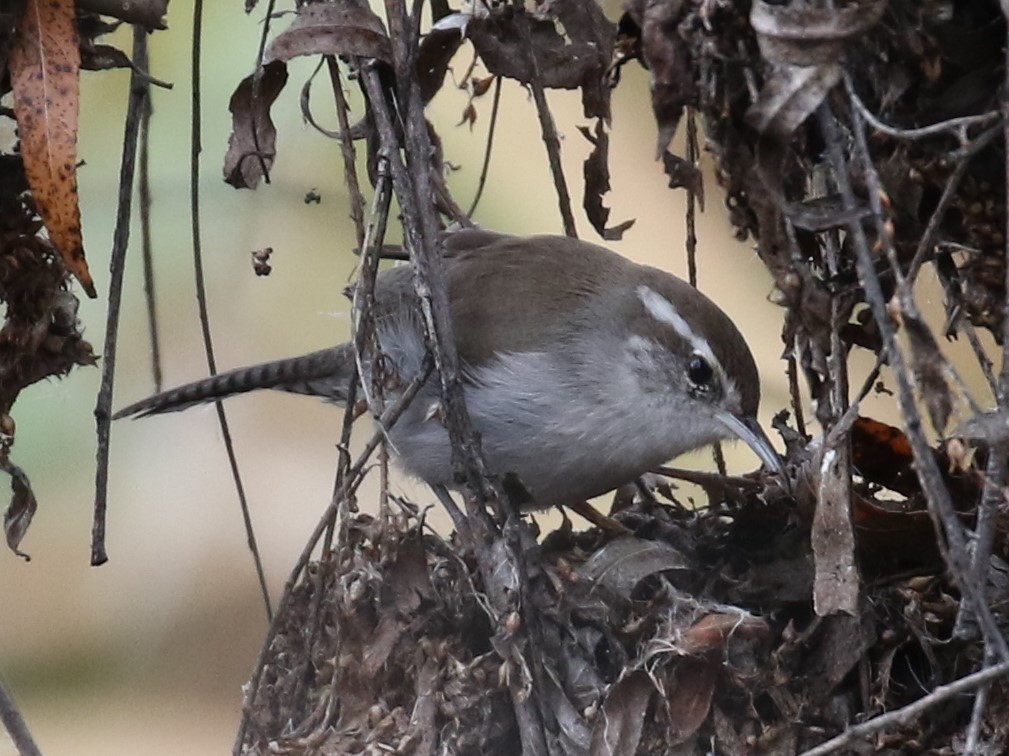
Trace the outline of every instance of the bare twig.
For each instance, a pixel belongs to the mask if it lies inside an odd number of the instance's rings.
[[[330,77],[340,130],[340,143],[344,166],[344,177],[350,200],[350,216],[354,222],[358,246],[364,250],[364,198],[361,192],[357,174],[355,151],[350,131],[349,108],[344,94],[338,62],[334,56],[328,54],[325,59]]]
[[[571,201],[560,157],[560,142],[549,106],[547,102],[539,66],[532,46],[530,26],[523,0],[513,0],[516,28],[521,41],[523,52],[529,62],[530,70],[530,84],[541,128],[542,137],[547,150],[548,160],[558,197],[558,202],[565,234],[570,237],[577,238],[577,232],[571,206]]]
[[[955,583],[965,598],[974,605],[985,640],[996,649],[1001,659],[1009,659],[1009,648],[977,586],[971,578],[971,567],[964,532],[935,457],[925,435],[921,417],[915,399],[909,369],[896,337],[894,324],[887,309],[887,304],[861,222],[853,221],[846,226],[856,254],[858,275],[882,339],[885,352],[897,382],[897,398],[906,427],[905,431],[913,453],[913,463],[937,530],[946,536],[937,540]],[[855,146],[863,158],[870,204],[877,226],[878,235],[885,248],[892,247],[892,241],[885,227],[878,176],[871,164],[862,121],[856,109],[852,114]],[[838,189],[847,209],[854,208],[857,203],[848,174],[848,170],[833,117],[820,119]]]
[[[492,108],[490,117],[486,147],[477,188],[467,214],[470,218],[474,214],[482,195],[486,183],[498,119],[502,81],[502,77],[496,77],[495,81]]]
[[[3,724],[20,756],[42,756],[28,728],[15,703],[0,681],[0,720]]]
[[[996,665],[988,667],[951,683],[937,687],[931,692],[914,702],[897,710],[880,715],[860,724],[851,726],[839,735],[817,746],[802,753],[801,756],[824,756],[838,751],[853,743],[893,726],[909,723],[933,707],[950,699],[973,690],[989,682],[1009,674],[1009,661],[1004,661]]]
[[[96,488],[91,550],[91,566],[100,566],[109,560],[105,543],[111,427],[111,411],[117,350],[117,341],[126,251],[128,246],[132,205],[134,173],[142,113],[149,94],[149,88],[135,72],[131,77],[121,163],[116,225],[110,264],[110,281],[102,366],[102,377],[95,410],[97,429],[97,451]],[[133,56],[139,66],[147,68],[147,32],[139,26],[133,26]]]
[[[203,269],[200,223],[200,163],[202,119],[201,60],[203,0],[196,0],[194,6],[194,17],[192,52],[191,141],[190,164],[190,204],[193,259],[195,282],[199,315],[208,368],[211,375],[216,375],[217,370],[208,310],[205,280]],[[217,400],[215,407],[227,456],[240,506],[248,545],[252,555],[268,620],[273,617],[264,567],[261,559],[227,418],[222,402]]]
[[[858,96],[852,83],[850,77],[844,77],[849,97],[861,116],[877,131],[902,140],[914,140],[946,134],[955,134],[963,144],[968,141],[967,130],[974,126],[988,125],[1000,118],[1000,111],[994,110],[982,114],[953,118],[923,127],[906,129],[892,126],[883,122],[872,113]]]
[[[144,294],[146,303],[151,353],[152,379],[157,393],[163,389],[163,377],[161,363],[160,334],[158,326],[150,215],[152,200],[150,188],[149,163],[150,120],[153,110],[151,99],[148,91],[148,96],[144,98],[140,127],[139,170],[137,185],[144,281]]]

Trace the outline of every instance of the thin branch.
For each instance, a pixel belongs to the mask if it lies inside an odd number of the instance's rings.
[[[3,724],[20,756],[42,756],[30,732],[13,699],[0,681],[0,720]]]
[[[97,426],[96,485],[90,564],[97,567],[108,561],[105,538],[108,496],[108,483],[111,431],[111,411],[117,350],[117,342],[126,252],[128,247],[132,206],[134,174],[141,120],[145,102],[149,95],[149,87],[135,72],[130,78],[130,92],[125,124],[120,173],[116,225],[110,263],[110,281],[102,366],[102,377],[94,413]],[[139,67],[147,67],[147,32],[139,26],[133,26],[133,56]]]
[[[484,157],[477,188],[467,215],[472,217],[480,201],[486,183],[498,119],[502,81],[502,77],[498,76],[495,80],[492,108]]]
[[[342,81],[338,62],[334,56],[326,54],[325,58],[332,86],[340,131],[340,143],[344,166],[344,179],[348,190],[350,202],[350,216],[355,225],[356,239],[359,248],[364,249],[365,241],[364,216],[364,198],[361,192],[356,169],[356,155],[350,131],[349,108],[343,90]]]
[[[572,238],[577,238],[577,232],[571,206],[570,196],[563,170],[560,155],[560,142],[549,106],[547,102],[540,69],[533,50],[529,20],[522,0],[513,0],[516,29],[522,45],[524,56],[528,59],[530,70],[530,84],[540,123],[543,140],[547,150],[549,164],[558,198],[559,207],[565,234]]]
[[[906,129],[893,126],[885,123],[875,116],[858,96],[849,77],[845,77],[846,88],[853,104],[862,117],[877,131],[902,140],[915,140],[929,137],[956,133],[962,144],[968,141],[966,132],[970,127],[990,124],[1000,118],[1001,114],[997,109],[982,114],[953,118],[923,127]]]
[[[880,715],[860,724],[851,726],[839,735],[803,753],[799,756],[824,756],[838,751],[856,742],[893,726],[907,724],[937,705],[962,694],[974,690],[987,683],[1009,674],[1009,661],[1004,661],[997,665],[986,668],[948,684],[937,687],[933,691],[914,702],[897,710]]]
[[[151,229],[151,215],[152,199],[149,172],[150,162],[149,153],[150,131],[150,121],[153,111],[150,91],[144,101],[140,125],[139,168],[137,188],[138,196],[145,299],[148,319],[152,377],[156,392],[161,392],[163,388],[163,377],[161,361],[160,333],[158,326]]]
[[[193,16],[191,122],[190,180],[190,203],[193,263],[199,315],[208,368],[211,375],[217,375],[217,370],[207,303],[207,298],[202,258],[202,247],[200,225],[200,163],[202,118],[201,109],[201,59],[203,0],[195,0]],[[268,620],[272,620],[273,616],[264,567],[260,556],[246,496],[223,403],[219,399],[215,404],[218,420],[242,515],[248,545],[252,555]]]
[[[963,595],[974,607],[987,642],[993,645],[1002,660],[1009,659],[1009,648],[977,586],[970,578],[971,570],[964,532],[935,457],[926,438],[916,403],[908,366],[896,338],[895,329],[862,225],[857,221],[848,222],[847,230],[855,252],[858,276],[882,339],[885,352],[896,379],[898,402],[906,425],[905,432],[912,449],[914,466],[938,533],[945,533],[945,539],[937,539],[955,583]],[[870,206],[877,223],[879,238],[885,246],[892,247],[892,242],[885,228],[878,176],[871,164],[864,131],[864,126],[856,109],[852,114],[855,145],[864,158]],[[857,206],[840,140],[833,117],[828,113],[821,123],[838,189],[847,209]]]

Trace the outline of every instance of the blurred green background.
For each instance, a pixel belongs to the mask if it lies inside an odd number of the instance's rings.
[[[244,684],[250,673],[267,626],[214,413],[211,409],[114,425],[108,536],[109,564],[97,569],[88,566],[94,482],[94,407],[100,371],[80,368],[64,379],[26,389],[14,409],[18,430],[14,458],[31,477],[41,507],[22,547],[34,558],[29,564],[0,549],[0,677],[9,688],[45,754],[224,753],[232,744]],[[349,322],[342,293],[356,262],[338,146],[302,122],[297,95],[315,62],[299,61],[273,110],[279,133],[273,183],[254,192],[232,190],[220,178],[230,124],[227,102],[236,84],[253,69],[263,10],[246,17],[238,1],[207,3],[203,48],[203,247],[219,367],[225,368],[308,351],[347,338]],[[310,531],[330,497],[341,412],[304,397],[259,394],[229,401],[228,411],[274,600]],[[152,143],[153,231],[166,386],[206,375],[195,304],[188,217],[190,3],[176,1],[169,12],[169,30],[152,36],[152,73],[175,84],[173,91],[155,90]],[[613,101],[611,223],[634,217],[638,222],[613,249],[685,276],[683,191],[670,191],[654,153],[655,137],[645,71],[629,65]],[[753,346],[764,381],[763,420],[786,404],[779,310],[766,301],[771,281],[749,246],[735,241],[709,170],[706,212],[698,218],[700,286],[730,313]],[[562,231],[532,100],[520,86],[507,83],[487,189],[475,219],[487,227],[518,234]],[[82,214],[89,262],[102,298],[106,294],[128,78],[123,71],[84,73],[80,137]],[[476,126],[459,125],[467,99],[448,83],[429,113],[454,167],[450,182],[462,205],[468,205],[478,181],[491,105],[490,95],[478,100]],[[116,407],[152,392],[137,229],[134,225],[120,336]],[[577,94],[550,92],[582,237],[595,239],[581,209],[582,163],[590,148],[575,126],[584,123]],[[82,299],[81,316],[98,354],[104,329],[105,302]],[[321,78],[312,99],[318,120],[335,129],[335,117]],[[255,277],[248,253],[273,246],[272,276]],[[756,466],[751,454],[740,448],[731,462],[739,470]],[[121,30],[112,41],[129,51],[129,34]],[[463,49],[454,67],[461,75],[470,53]],[[304,203],[310,189],[322,196],[319,204]],[[0,755],[14,751],[0,734]],[[620,8],[612,2],[606,11],[615,20]],[[686,463],[707,465],[706,454]],[[361,494],[365,507],[375,488]]]

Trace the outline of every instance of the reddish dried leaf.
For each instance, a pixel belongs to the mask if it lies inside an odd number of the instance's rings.
[[[627,674],[611,687],[607,695],[595,724],[592,735],[591,756],[633,756],[637,753],[649,700],[655,690],[654,684],[646,673],[637,669]]]
[[[763,619],[739,611],[738,613],[709,613],[693,624],[684,634],[677,644],[677,648],[681,653],[698,655],[715,652],[719,657],[731,641],[767,640],[771,631]]]
[[[288,78],[286,64],[279,62],[272,62],[263,67],[256,97],[253,92],[254,74],[244,78],[232,96],[228,107],[234,120],[224,164],[225,181],[236,188],[255,188],[272,165],[275,157],[276,129],[270,115],[270,108],[284,87]]]
[[[942,560],[932,519],[926,510],[906,511],[886,509],[864,497],[856,495],[853,499],[853,514],[859,563],[866,576],[878,579],[887,575],[900,573],[913,569],[928,569],[941,568]]]
[[[706,718],[710,709],[715,686],[721,665],[719,661],[686,657],[680,660],[675,667],[675,681],[668,692],[666,715],[670,718],[668,735],[670,745],[682,743],[692,736],[700,727]]]
[[[76,173],[80,55],[73,0],[27,0],[16,43],[10,54],[11,79],[25,171],[40,215],[67,268],[76,276],[89,297],[97,297],[85,259],[81,232]]]

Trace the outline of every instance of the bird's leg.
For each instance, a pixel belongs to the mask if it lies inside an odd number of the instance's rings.
[[[600,512],[586,501],[578,502],[564,505],[569,509],[579,515],[592,524],[604,531],[616,535],[626,535],[633,532],[621,523],[613,518]]]

